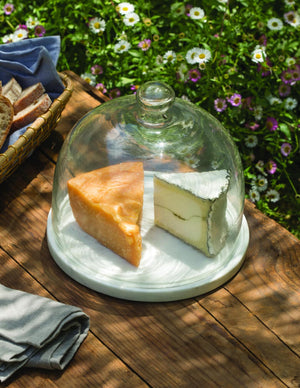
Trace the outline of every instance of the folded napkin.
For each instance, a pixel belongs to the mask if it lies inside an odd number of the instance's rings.
[[[57,72],[56,67],[60,51],[60,36],[49,36],[40,38],[27,39],[16,42],[0,45],[0,77],[3,85],[13,77],[19,82],[23,89],[38,82],[41,82],[49,95],[52,99],[61,94],[64,88],[63,84]]]
[[[60,36],[49,36],[40,38],[27,39],[16,42],[0,45],[0,79],[4,85],[13,77],[16,79],[23,89],[36,83],[41,82],[52,100],[58,97],[64,91],[64,86],[57,72],[56,67],[60,51]],[[5,152],[8,146],[14,143],[17,138],[25,132],[28,126],[27,126],[15,132],[12,136],[8,137],[0,152]]]
[[[61,370],[65,368],[87,335],[89,328],[89,318],[81,309],[74,306],[66,305],[47,298],[8,288],[0,284],[0,382],[3,382],[11,376],[15,372],[22,367],[30,367]]]

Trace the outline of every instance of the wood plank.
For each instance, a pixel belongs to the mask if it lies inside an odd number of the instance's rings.
[[[91,317],[93,334],[109,349],[151,386],[226,387],[238,386],[255,387],[284,386],[299,387],[299,273],[299,240],[258,211],[247,200],[245,212],[250,226],[251,238],[246,260],[240,272],[229,282],[214,293],[181,302],[154,304],[127,302],[105,296],[90,290],[73,281],[61,271],[50,256],[46,240],[46,222],[51,203],[51,196],[54,167],[48,158],[56,160],[61,144],[69,128],[86,112],[103,101],[96,90],[70,72],[77,89],[72,97],[74,101],[66,107],[61,120],[49,143],[42,146],[42,151],[47,157],[36,151],[5,184],[0,186],[0,245],[6,254],[10,255],[47,289],[54,297],[63,302],[81,306]]]
[[[300,387],[300,381],[300,281],[300,245],[298,240],[286,230],[257,210],[254,205],[247,201],[245,211],[251,232],[250,243],[244,266],[240,272],[221,290],[200,301],[201,305],[213,312],[214,316],[230,329],[231,334],[243,342],[244,346],[256,353],[259,359],[272,370],[276,372],[277,376],[290,387]],[[228,299],[224,294],[225,290],[237,299]],[[240,309],[240,303],[246,306],[247,310]]]
[[[80,347],[71,361],[64,371],[51,371],[40,369],[34,369],[25,368],[19,371],[1,386],[18,387],[69,387],[81,387],[90,386],[113,387],[146,387],[147,385],[132,371],[123,363],[90,331],[87,337]],[[0,258],[2,271],[0,273],[0,283],[8,287],[20,289],[20,290],[52,299],[56,298],[48,292],[18,264],[8,255],[2,250],[0,250]]]
[[[192,387],[201,384],[207,386],[253,386],[258,380],[264,387],[273,386],[284,386],[268,366],[261,364],[255,350],[250,352],[243,344],[242,338],[233,336],[223,323],[223,315],[215,319],[213,310],[204,309],[195,299],[172,303],[154,304],[127,302],[101,295],[82,286],[73,281],[59,269],[49,254],[46,239],[46,227],[47,211],[51,208],[49,193],[41,196],[48,181],[50,168],[48,164],[42,169],[47,172],[45,177],[40,173],[13,199],[0,215],[1,245],[3,250],[12,257],[48,290],[59,301],[80,306],[90,315],[92,332],[124,362],[128,365],[151,386],[168,387],[184,383]],[[6,203],[14,189],[16,181],[22,181],[32,163],[36,165],[38,160],[29,159],[6,187],[6,192],[2,194]],[[248,313],[246,307],[239,302],[237,310],[240,315]],[[225,292],[223,298],[233,304],[231,293]],[[262,327],[266,335],[270,331],[266,328]],[[273,343],[273,337],[268,340]]]

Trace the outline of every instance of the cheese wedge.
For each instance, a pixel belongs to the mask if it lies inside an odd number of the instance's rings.
[[[68,181],[68,188],[70,203],[74,216],[80,227],[87,233],[92,236],[105,246],[135,266],[139,266],[142,250],[142,241],[139,224],[141,218],[143,205],[144,183],[143,162],[126,162],[120,164],[109,166],[89,172],[81,174],[73,178]]]
[[[228,172],[225,170],[218,170],[220,171],[176,173],[156,173],[154,177],[154,220],[156,225],[162,228],[191,245],[202,251],[206,256],[211,257],[217,255],[224,246],[228,228],[225,214],[227,205],[227,192],[229,187],[230,179]]]

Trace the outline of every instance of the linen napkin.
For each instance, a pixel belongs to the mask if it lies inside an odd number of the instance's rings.
[[[23,367],[28,367],[63,370],[72,358],[81,344],[87,336],[89,329],[89,318],[80,308],[68,305],[40,296],[13,289],[0,285],[0,382],[3,382],[11,376],[19,369]]]
[[[47,37],[27,39],[16,42],[0,45],[0,79],[4,85],[13,77],[16,79],[23,89],[38,82],[41,82],[52,101],[60,95],[64,91],[64,86],[57,72],[56,67],[60,52],[61,41],[59,36],[47,36]],[[9,145],[13,144],[26,130],[28,125],[9,136],[0,151],[5,152]]]
[[[52,99],[56,97],[63,92],[64,87],[57,72],[56,67],[60,51],[60,36],[49,36],[40,38],[27,39],[16,42],[0,45],[0,77],[3,85],[13,77],[19,82],[23,89],[38,82],[41,82],[49,95]]]

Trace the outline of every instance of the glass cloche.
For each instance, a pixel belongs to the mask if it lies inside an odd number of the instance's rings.
[[[57,263],[69,276],[90,288],[111,296],[138,301],[171,301],[195,296],[212,290],[230,279],[239,269],[243,262],[249,239],[248,225],[244,216],[244,188],[243,171],[239,153],[228,132],[217,119],[201,108],[187,101],[177,98],[172,88],[163,82],[151,81],[141,86],[135,95],[124,96],[104,103],[87,113],[74,127],[66,139],[59,155],[54,178],[52,206],[48,219],[47,234],[50,252]],[[138,268],[132,265],[81,229],[74,217],[70,202],[67,184],[69,180],[84,173],[119,164],[138,161],[142,162],[144,173],[143,210],[139,226],[142,239],[142,255]],[[175,229],[178,221],[179,235],[156,223],[154,198],[155,178],[166,183],[169,189],[161,194],[168,211],[172,211],[173,201],[177,209],[172,216],[175,221],[162,214]],[[186,216],[180,213],[181,209],[193,209],[198,206],[201,212],[194,217],[193,210]],[[190,243],[189,236],[199,240],[199,247]],[[173,194],[172,187],[183,195],[182,199]],[[187,238],[181,238],[180,232]]]

